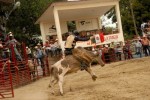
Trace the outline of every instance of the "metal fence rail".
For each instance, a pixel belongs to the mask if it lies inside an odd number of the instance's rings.
[[[0,60],[0,99],[7,98],[15,97],[14,96],[13,88],[12,81],[12,75],[10,69],[10,61],[7,59],[3,60]]]

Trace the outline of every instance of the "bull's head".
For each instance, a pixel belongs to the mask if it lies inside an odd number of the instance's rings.
[[[100,57],[98,52],[96,52],[94,53],[94,57],[93,61],[95,61],[103,67],[105,64],[102,60],[101,57]]]

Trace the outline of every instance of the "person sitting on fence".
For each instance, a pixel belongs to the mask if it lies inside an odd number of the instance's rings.
[[[0,60],[2,58],[3,48],[2,39],[0,39]]]
[[[8,47],[10,50],[12,54],[12,49],[14,49],[14,52],[16,56],[17,60],[23,61],[21,60],[23,60],[21,56],[16,47],[17,45],[21,45],[20,44],[14,37],[12,32],[8,32],[12,34],[9,34],[9,38],[5,45],[8,46]],[[12,46],[14,47],[11,47]]]

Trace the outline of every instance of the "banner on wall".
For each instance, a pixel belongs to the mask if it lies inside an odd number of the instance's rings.
[[[91,39],[91,41],[86,41],[82,42],[84,41],[79,41],[77,42],[78,46],[84,46],[85,47],[90,46],[96,44],[96,45],[100,45],[102,43],[103,44],[107,43],[107,44],[112,42],[115,41],[116,42],[120,40],[119,38],[119,34],[115,34],[111,35],[103,35],[103,40],[105,41],[102,42],[99,35],[95,35],[94,38]]]
[[[116,35],[106,35],[104,38],[105,42],[108,42],[117,41],[119,38],[118,34],[114,34]]]

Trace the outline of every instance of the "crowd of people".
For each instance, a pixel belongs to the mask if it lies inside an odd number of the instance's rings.
[[[124,44],[120,42],[121,43],[116,43],[112,42],[112,43],[99,46],[99,48],[93,49],[99,51],[99,55],[101,56],[103,55],[106,62],[111,62],[111,61],[127,59],[132,59],[134,54],[137,55],[139,55],[139,57],[142,57],[143,55],[148,56],[150,55],[150,42],[147,36],[148,35],[142,35],[144,36],[140,39],[134,39],[131,41],[126,41]],[[45,43],[37,43],[37,45],[33,47],[27,46],[26,48],[26,52],[28,56],[28,59],[37,59],[38,63],[38,64],[42,63],[42,59],[45,55],[46,56],[50,55],[50,57],[60,56],[61,54],[61,49],[57,39],[53,40],[46,40]],[[11,45],[13,45],[13,49],[16,56],[17,60],[21,61],[23,60],[22,53],[21,53],[19,48],[17,48],[17,45],[21,45],[14,37],[13,33],[11,32],[9,32],[7,38],[6,36],[5,44],[3,44],[1,38],[0,41],[0,57],[3,58],[3,59],[11,56]],[[76,32],[73,34],[68,36],[65,44],[65,48],[66,52],[64,53],[70,53],[68,50],[69,47],[69,51],[71,49],[75,47],[73,46],[75,43],[74,41],[86,41],[90,39],[89,37],[82,37],[78,35],[80,34]],[[80,32],[83,33],[84,33],[84,31]],[[110,58],[113,57],[113,59]],[[73,37],[73,40],[72,39]]]
[[[46,40],[47,41],[43,44],[39,42],[36,46],[32,47],[30,46],[26,46],[26,54],[28,55],[28,59],[36,59],[38,60],[38,64],[42,63],[43,62],[42,58],[45,56],[51,55],[49,56],[52,57],[57,56],[61,54],[61,49],[58,43],[58,42],[57,38],[56,40],[50,40],[52,41]],[[14,37],[14,34],[11,32],[9,32],[5,38],[5,39],[0,38],[0,59],[4,59],[9,58],[11,61],[12,59],[12,52],[14,52],[15,56],[17,61],[23,61],[24,57],[23,56],[23,50],[20,49],[24,49],[20,46],[23,45],[17,41]]]
[[[124,45],[122,42],[118,42],[118,43],[113,42],[109,44],[102,45],[97,48],[97,47],[94,49],[92,50],[95,51],[95,50],[99,52],[99,54],[106,63],[112,62],[115,61],[125,60],[135,58],[133,57],[137,57],[150,56],[150,43],[149,39],[145,36],[144,36],[140,39],[134,39],[129,41],[125,41]]]

